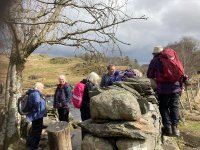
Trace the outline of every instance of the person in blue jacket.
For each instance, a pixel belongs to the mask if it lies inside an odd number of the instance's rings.
[[[42,83],[38,82],[34,85],[36,86],[32,89],[28,90],[27,94],[29,95],[29,104],[32,108],[33,111],[25,116],[28,122],[32,122],[32,128],[28,137],[27,142],[27,146],[30,147],[31,150],[36,150],[38,147],[41,136],[43,125],[43,117],[46,117],[47,114],[46,109],[46,104],[44,99],[42,96],[42,92],[44,88],[44,86]]]
[[[100,87],[104,88],[103,87],[111,86],[115,80],[116,79],[115,74],[116,69],[115,65],[111,64],[110,63],[107,67],[107,71],[109,71],[107,73],[103,75],[101,80]]]
[[[56,110],[57,109],[59,117],[59,121],[64,121],[69,122],[69,110],[70,106],[69,106],[71,102],[72,92],[71,86],[68,84],[64,75],[60,75],[58,79],[59,80],[59,84],[57,86],[54,96],[54,101],[53,106]]]

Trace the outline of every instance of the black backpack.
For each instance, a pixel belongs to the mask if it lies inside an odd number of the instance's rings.
[[[30,108],[29,95],[30,94],[26,94],[22,95],[21,97],[19,97],[17,102],[18,112],[20,115],[26,115],[32,112],[33,110],[31,106]]]

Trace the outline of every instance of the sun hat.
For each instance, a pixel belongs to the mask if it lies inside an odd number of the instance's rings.
[[[163,47],[161,46],[155,46],[152,54],[157,54],[161,52],[162,50],[163,52]]]

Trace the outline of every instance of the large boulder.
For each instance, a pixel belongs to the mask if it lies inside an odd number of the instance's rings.
[[[147,101],[153,103],[153,104],[157,104],[158,102],[156,97],[154,96],[156,95],[150,95],[147,97]]]
[[[137,91],[141,96],[145,97],[149,95],[155,94],[155,93],[152,88],[150,82],[150,80],[146,78],[125,78],[124,81],[115,82],[114,85],[115,85],[125,88],[127,90],[129,89],[126,87],[129,87]]]
[[[140,107],[136,98],[129,92],[124,90],[110,89],[109,90],[105,90],[101,93],[91,98],[90,107],[91,115],[92,119],[103,119],[108,120],[106,119],[117,120],[124,120],[131,121],[136,120],[141,117],[141,112]]]
[[[158,144],[156,141],[156,138],[154,137],[150,138],[149,138],[145,140],[136,140],[130,139],[124,138],[126,139],[120,139],[116,141],[116,143],[118,150],[155,150],[155,149]]]
[[[114,81],[113,86],[117,86],[122,88],[132,93],[132,95],[133,93],[135,97],[136,96],[138,98],[142,97],[141,96],[139,92],[132,87],[131,88],[131,83],[129,82],[117,81],[119,82],[115,82]]]
[[[147,120],[140,118],[140,120],[138,121],[131,121],[133,122],[127,121],[116,121],[101,123],[97,123],[91,120],[91,119],[84,121],[79,124],[81,127],[85,129],[92,134],[99,137],[125,137],[135,139],[141,139],[143,140],[149,138],[149,136],[153,138],[153,137],[157,137],[159,134],[159,130],[155,128],[152,122],[150,122]]]
[[[146,114],[149,110],[149,105],[148,101],[144,98],[141,98],[137,99],[137,100],[139,104],[140,108],[142,114]]]
[[[97,137],[95,137],[91,135],[87,134],[84,138],[82,142],[81,149],[82,150],[102,150],[100,149],[107,150],[113,150],[113,147],[111,143],[109,143],[109,141],[105,139]]]

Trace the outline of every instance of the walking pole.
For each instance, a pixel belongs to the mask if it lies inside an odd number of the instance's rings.
[[[186,93],[189,105],[190,111],[191,113],[192,111],[192,110],[190,98],[188,93],[188,89],[186,83],[185,85]]]
[[[183,112],[184,108],[185,109],[183,104],[182,101],[182,97],[181,99],[182,93],[181,95],[182,91],[180,94],[180,98],[179,103],[181,107],[179,110],[179,115],[180,119],[184,124],[185,122],[184,110]]]
[[[181,99],[180,97],[180,102],[182,110],[183,109],[185,109],[183,104],[181,100]]]
[[[198,95],[199,89],[199,80],[198,78],[197,84],[196,93],[196,97]]]

